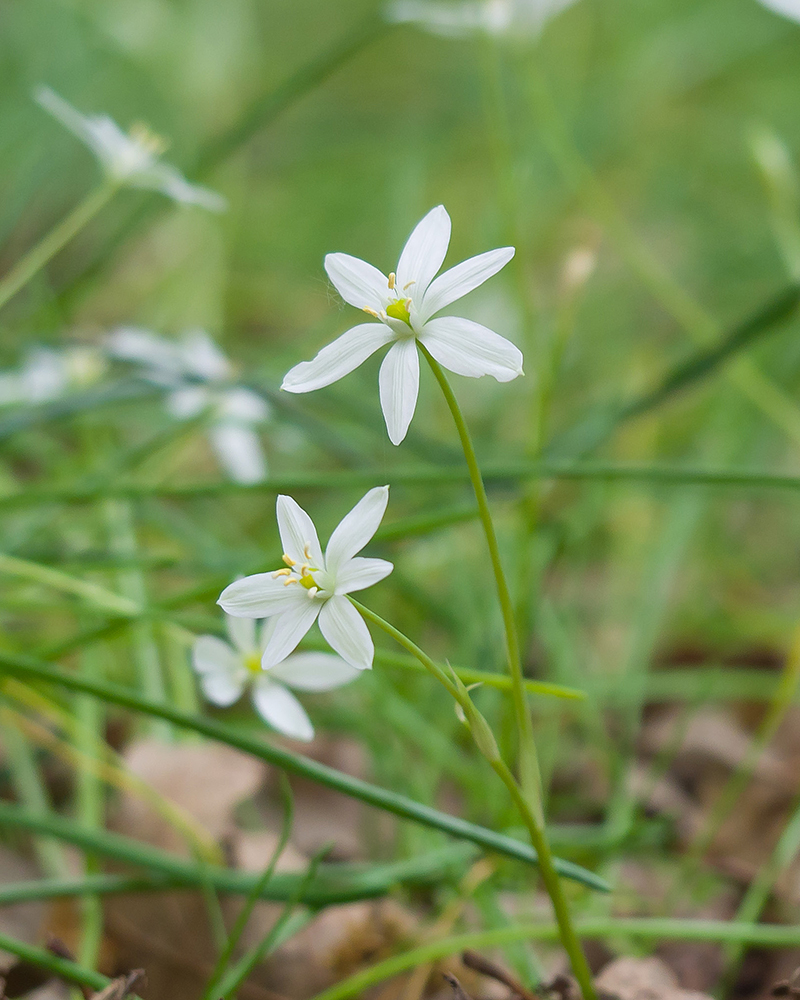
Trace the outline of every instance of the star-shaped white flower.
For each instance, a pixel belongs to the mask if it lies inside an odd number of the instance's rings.
[[[385,578],[394,567],[386,560],[356,556],[377,531],[388,502],[388,486],[371,489],[335,528],[323,555],[315,527],[310,517],[291,497],[282,495],[277,498],[277,520],[284,553],[284,567],[275,571],[253,575],[234,582],[223,591],[218,602],[229,615],[247,618],[277,618],[262,656],[262,668],[270,670],[292,652],[317,619],[324,638],[345,661],[357,669],[371,669],[374,653],[374,646],[365,622],[345,595],[367,588]]]
[[[783,15],[796,21],[800,21],[800,0],[759,0],[762,4],[774,12]]]
[[[86,388],[99,380],[105,371],[106,362],[102,352],[91,346],[75,345],[60,349],[36,347],[28,351],[18,369],[0,373],[0,405],[34,405],[53,401],[60,398],[73,390]]]
[[[235,384],[233,366],[205,331],[189,331],[178,342],[159,337],[149,331],[136,328],[119,328],[107,338],[107,350],[113,358],[140,365],[143,378],[171,390],[167,398],[167,410],[178,420],[190,419],[206,412],[210,415],[209,439],[217,458],[232,480],[244,484],[261,483],[267,476],[267,465],[255,426],[268,420],[270,412],[267,402],[252,390]]]
[[[448,37],[464,37],[481,32],[496,37],[535,38],[540,34],[547,22],[562,10],[573,4],[577,0],[463,0],[459,2],[441,2],[425,0],[392,0],[386,6],[386,19],[395,23],[412,23],[432,33]]]
[[[142,126],[133,129],[127,134],[107,115],[84,115],[48,87],[40,86],[34,93],[35,100],[87,146],[95,155],[108,179],[115,184],[160,192],[178,202],[197,205],[214,211],[223,211],[227,203],[222,196],[204,187],[191,184],[176,168],[161,161],[158,157],[163,150],[163,142]]]
[[[308,392],[330,384],[350,373],[382,346],[392,344],[380,368],[379,384],[381,404],[390,440],[396,445],[404,439],[415,409],[419,383],[419,359],[416,345],[418,340],[442,366],[455,373],[470,377],[489,375],[504,383],[522,374],[522,353],[508,340],[474,321],[455,317],[436,317],[437,313],[478,286],[500,270],[515,255],[512,247],[495,249],[469,259],[435,277],[444,260],[450,240],[451,224],[447,211],[440,205],[429,212],[414,229],[402,252],[396,271],[387,276],[373,266],[345,253],[328,254],[325,259],[325,269],[343,299],[379,321],[357,325],[320,351],[312,361],[298,364],[286,374],[281,388],[294,393]]]
[[[261,657],[276,619],[266,622],[257,630],[255,620],[226,616],[226,626],[231,642],[226,642],[214,636],[204,635],[197,638],[192,648],[192,662],[207,701],[221,707],[230,706],[239,699],[247,687],[251,688],[254,706],[261,717],[276,730],[289,737],[308,741],[314,737],[314,729],[303,707],[288,688],[309,692],[323,692],[346,685],[361,673],[334,654],[315,652],[292,654],[266,672],[261,666]]]

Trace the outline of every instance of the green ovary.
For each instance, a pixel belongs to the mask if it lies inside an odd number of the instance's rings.
[[[386,308],[386,315],[404,322],[410,326],[410,313],[409,309],[410,299],[399,299],[389,304]]]

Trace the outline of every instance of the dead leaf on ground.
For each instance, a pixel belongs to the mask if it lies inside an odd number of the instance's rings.
[[[653,956],[644,958],[623,957],[615,960],[605,967],[595,979],[595,986],[600,993],[619,1000],[711,1000],[706,993],[681,989],[674,974],[662,960]]]

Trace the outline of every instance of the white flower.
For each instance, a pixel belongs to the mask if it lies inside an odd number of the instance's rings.
[[[111,357],[140,365],[142,377],[153,383],[171,390],[167,398],[167,410],[177,420],[187,420],[206,412],[210,414],[209,440],[218,460],[233,481],[245,484],[261,483],[267,476],[267,465],[255,426],[266,421],[270,414],[268,403],[255,392],[233,383],[234,368],[211,338],[203,331],[190,331],[179,341],[172,341],[142,329],[127,327],[116,330],[107,338],[107,349]]]
[[[358,671],[333,654],[310,652],[293,654],[266,671],[261,668],[261,655],[276,621],[265,622],[257,635],[256,620],[226,617],[226,626],[231,642],[226,642],[214,636],[204,635],[197,638],[192,648],[192,661],[205,697],[214,705],[226,707],[238,701],[247,686],[251,686],[253,703],[260,716],[275,729],[285,735],[299,740],[312,740],[314,729],[304,709],[288,688],[312,692],[328,691],[348,683],[360,675]]]
[[[105,360],[101,352],[90,346],[72,346],[61,349],[36,347],[29,350],[18,370],[0,373],[0,405],[24,404],[33,405],[52,401],[62,397],[72,390],[86,388],[100,379],[105,369]]]
[[[110,181],[123,186],[158,191],[178,202],[197,205],[215,211],[225,210],[226,202],[222,196],[206,188],[189,183],[175,167],[160,161],[159,157],[164,143],[141,125],[126,133],[107,115],[84,115],[48,87],[41,86],[35,90],[34,96],[39,105],[50,113],[87,146],[96,155],[104,172]]]
[[[412,23],[432,33],[449,37],[464,37],[477,33],[483,33],[499,37],[530,38],[539,36],[547,21],[577,0],[463,0],[459,2],[441,2],[421,0],[393,0],[386,6],[386,19],[395,23]]]
[[[323,637],[345,661],[357,669],[371,669],[374,653],[374,646],[366,624],[345,595],[368,587],[385,578],[394,567],[385,560],[356,556],[377,531],[388,502],[387,486],[370,490],[336,527],[323,556],[315,527],[307,513],[289,496],[277,497],[277,520],[284,553],[284,567],[273,572],[253,575],[234,582],[223,591],[218,602],[229,615],[247,618],[278,618],[261,657],[263,669],[270,669],[283,660],[297,645],[318,617]]]
[[[482,325],[463,318],[433,316],[487,280],[514,256],[514,248],[495,249],[464,261],[435,278],[443,262],[450,241],[451,219],[442,205],[430,211],[415,228],[402,251],[396,272],[386,276],[367,262],[343,253],[328,254],[324,267],[343,299],[379,321],[357,325],[320,351],[312,361],[299,364],[287,373],[281,388],[296,393],[311,391],[333,383],[352,371],[382,346],[392,344],[381,366],[379,382],[381,404],[390,440],[396,445],[404,439],[415,409],[419,383],[418,340],[442,366],[457,374],[474,377],[490,374],[503,383],[522,374],[522,354],[512,343]]]
[[[776,13],[780,14],[800,22],[800,0],[759,0],[763,5]]]

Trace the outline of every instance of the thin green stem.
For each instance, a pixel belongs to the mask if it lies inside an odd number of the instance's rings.
[[[595,939],[629,937],[644,941],[675,940],[709,942],[743,942],[756,946],[772,948],[797,947],[800,943],[800,927],[793,926],[754,924],[739,924],[723,921],[658,918],[620,918],[606,917],[578,921],[576,927],[582,937]],[[559,938],[559,929],[555,924],[537,924],[513,925],[485,931],[465,933],[430,942],[399,955],[394,956],[356,973],[315,996],[312,1000],[345,1000],[362,994],[374,985],[412,968],[469,950],[484,951],[518,941],[553,941]]]
[[[475,742],[505,785],[522,817],[537,855],[540,873],[552,902],[560,933],[561,942],[569,957],[572,968],[585,1000],[594,1000],[595,995],[591,972],[575,930],[546,835],[536,813],[508,767],[502,759],[492,736],[488,734],[488,748],[483,734],[474,723],[476,711],[463,684],[454,683],[435,662],[410,639],[375,613],[350,597],[350,601],[365,618],[384,631],[415,656],[448,691],[461,706],[470,722]]]
[[[288,782],[283,775],[282,785],[284,804],[284,814],[281,832],[277,844],[267,865],[260,877],[254,884],[240,912],[228,937],[227,943],[221,952],[204,991],[202,1000],[211,1000],[218,992],[218,987],[221,980],[245,929],[256,904],[262,896],[275,871],[278,862],[288,843],[292,828],[293,818],[293,799]]]
[[[187,714],[169,705],[154,703],[118,685],[88,680],[28,657],[0,651],[0,664],[7,675],[59,685],[65,689],[87,693],[110,703],[167,720],[175,725],[237,748],[286,772],[296,774],[386,811],[515,859],[535,864],[537,856],[530,846],[515,839],[447,814],[401,795],[351,776],[310,759],[290,752],[211,719]],[[610,891],[608,883],[581,866],[556,858],[556,867],[560,874],[602,892]]]
[[[102,782],[97,774],[90,768],[80,768],[77,772],[77,783],[76,794],[78,818],[82,826],[97,830],[103,826],[103,813],[104,799]],[[80,964],[95,969],[98,961],[103,923],[102,903],[98,895],[85,895],[81,901],[82,918],[82,935],[78,958]],[[77,751],[92,756],[103,731],[103,704],[87,695],[81,695],[76,700],[76,721]],[[87,648],[81,656],[81,670],[83,675],[90,679],[102,676],[97,649]],[[99,860],[96,855],[86,853],[84,869],[87,875],[100,873]]]
[[[0,281],[0,310],[15,295],[108,203],[118,189],[116,184],[106,183],[93,191],[81,202],[14,266]]]
[[[88,986],[97,991],[104,989],[111,981],[105,976],[71,961],[57,956],[50,952],[18,940],[8,935],[0,933],[0,948],[16,956],[23,961],[51,972],[53,976],[69,982],[84,986]],[[132,995],[131,1000],[137,1000]]]
[[[507,660],[512,683],[512,696],[520,745],[521,781],[526,794],[531,796],[537,811],[539,826],[544,822],[541,812],[541,792],[531,717],[526,700],[513,604],[503,568],[497,538],[482,476],[469,431],[449,382],[442,368],[420,342],[419,348],[428,362],[441,389],[452,415],[463,450],[489,552],[504,625]]]

